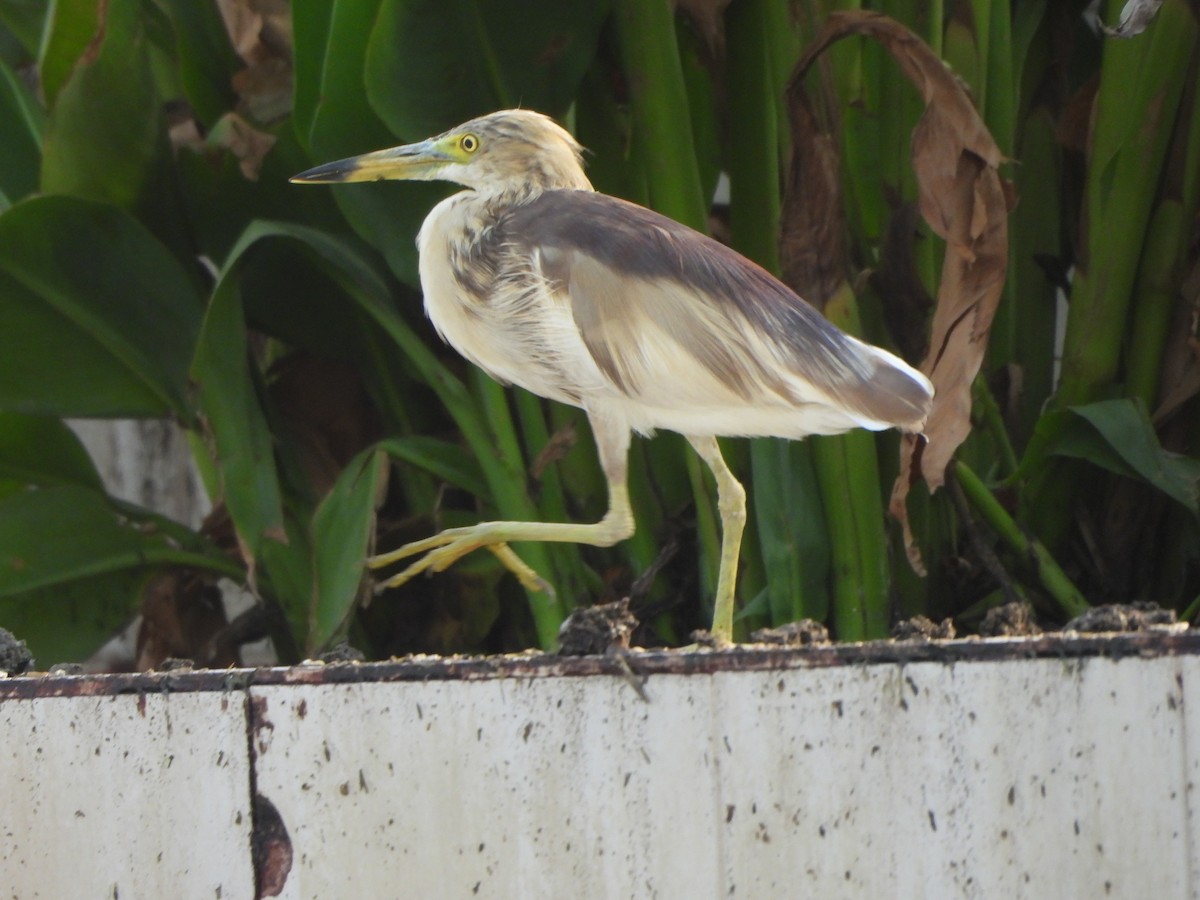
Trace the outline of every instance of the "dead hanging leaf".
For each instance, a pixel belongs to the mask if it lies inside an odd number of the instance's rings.
[[[716,57],[723,53],[725,36],[724,13],[732,0],[675,0],[675,7],[692,20],[710,52]]]
[[[216,0],[235,52],[249,65],[254,65],[274,57],[283,57],[290,61],[292,53],[292,33],[290,7],[287,0]]]
[[[293,41],[290,8],[286,0],[218,0],[218,5],[233,47],[247,67],[234,76],[233,85],[240,98],[239,112],[261,123],[271,123],[286,117],[291,107],[293,64]]]
[[[878,265],[870,277],[871,286],[882,301],[882,309],[888,332],[896,342],[904,358],[914,360],[922,358],[928,349],[928,337],[925,326],[930,311],[934,306],[934,299],[928,292],[917,270],[915,248],[919,234],[917,224],[918,209],[915,203],[903,201],[885,186],[890,213],[881,242]]]
[[[802,93],[799,83],[816,58],[832,43],[849,35],[868,36],[882,43],[924,99],[925,109],[912,134],[912,161],[917,180],[920,212],[930,228],[947,242],[928,353],[920,367],[935,385],[935,400],[924,434],[902,436],[901,469],[892,493],[890,510],[902,524],[911,562],[921,572],[920,556],[907,521],[906,498],[912,483],[923,477],[932,491],[944,484],[946,466],[970,430],[971,385],[982,364],[989,331],[1003,289],[1008,253],[1007,222],[1012,187],[999,176],[998,167],[1005,159],[974,107],[963,84],[918,36],[893,20],[876,12],[834,12],[796,66],[791,88]]]
[[[257,181],[263,160],[277,140],[273,135],[256,129],[240,116],[235,113],[227,113],[213,126],[205,146],[226,149],[238,160],[240,170],[245,178],[250,181]]]
[[[787,98],[792,140],[792,148],[781,212],[780,256],[783,281],[821,311],[846,280],[847,263],[846,226],[840,186],[839,163],[832,137],[823,130],[803,85],[803,72],[798,69],[788,85]]]
[[[574,421],[568,421],[553,434],[534,460],[529,469],[530,476],[537,481],[541,480],[547,468],[565,457],[578,441],[578,433]]]
[[[1159,404],[1152,417],[1156,427],[1161,427],[1175,416],[1191,398],[1200,393],[1200,260],[1197,260],[1183,281],[1168,344],[1164,353]]]

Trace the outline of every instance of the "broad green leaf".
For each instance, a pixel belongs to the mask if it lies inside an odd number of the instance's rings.
[[[302,109],[296,115],[303,118],[307,129],[301,138],[314,160],[325,161],[350,156],[400,143],[368,103],[363,74],[367,51],[366,36],[370,33],[379,11],[380,1],[333,3],[327,22],[311,11],[304,16],[305,21],[314,20],[313,29],[324,26],[325,41],[320,53],[314,51],[297,59],[298,85],[318,79],[318,74],[302,71],[319,67],[319,90],[310,112]],[[334,200],[355,231],[382,254],[397,277],[413,286],[418,282],[415,237],[422,221],[432,207],[452,189],[442,184],[352,184],[323,189]],[[334,47],[338,52],[323,52]]]
[[[71,76],[81,56],[90,51],[90,45],[99,30],[102,5],[90,0],[58,0],[48,6],[49,18],[45,25],[39,56],[39,82],[48,107],[54,107],[60,91]]]
[[[313,546],[310,524],[312,510],[297,511],[285,507],[284,525],[287,542],[265,541],[261,550],[263,566],[272,594],[284,612],[294,643],[304,646],[304,637],[309,631],[314,579]],[[282,659],[283,663],[299,661]]]
[[[245,256],[246,263],[239,267],[242,274],[246,318],[252,328],[283,340],[290,347],[307,350],[318,355],[356,362],[361,354],[369,324],[335,276],[327,271],[327,264],[309,245],[297,241],[277,238],[257,241]]]
[[[1163,449],[1144,406],[1137,400],[1124,398],[1099,402],[1046,413],[1038,421],[1034,435],[1018,470],[1010,480],[1014,482],[1027,477],[1050,456],[1064,456],[1082,459],[1123,476],[1141,480],[1158,489],[1194,513],[1200,512],[1200,460],[1176,455]]]
[[[364,152],[397,143],[396,139],[369,104],[364,86],[363,70],[366,63],[368,36],[378,15],[380,0],[339,1],[332,4],[326,37],[326,49],[337,48],[337,52],[327,52],[306,63],[320,62],[320,93],[309,124],[305,142],[314,157],[331,159]]]
[[[102,482],[93,462],[77,436],[68,426],[58,419],[0,411],[0,479],[11,479],[25,484],[46,486],[58,483],[72,483],[99,491],[103,490]]]
[[[102,43],[88,45],[83,57],[70,56],[70,75],[58,91],[51,92],[45,82],[48,97],[53,96],[45,132],[41,188],[48,193],[75,194],[133,209],[145,195],[155,177],[154,162],[164,147],[159,100],[150,70],[148,48],[138,0],[113,0],[105,7]],[[63,7],[80,6],[77,0],[60,4],[55,21],[65,27]],[[92,0],[85,0],[84,7],[98,7]]]
[[[34,197],[15,206],[0,216],[0,408],[41,414],[92,416],[155,416],[173,413],[188,422],[192,416],[185,397],[188,364],[199,328],[202,306],[184,270],[136,220],[109,206],[66,197]]]
[[[215,261],[223,261],[247,227],[256,219],[273,218],[315,225],[338,222],[338,211],[329,191],[299,190],[287,181],[290,176],[311,164],[297,144],[292,129],[285,124],[271,130],[277,141],[264,158],[256,180],[250,181],[242,171],[238,158],[228,149],[211,144],[200,149],[180,147],[176,159],[176,173],[196,253]]]
[[[39,174],[41,134],[44,116],[40,107],[22,82],[6,64],[0,61],[0,131],[0,188],[11,204],[37,189]]]
[[[0,22],[19,42],[29,56],[36,56],[42,39],[45,20],[51,5],[44,0],[0,0]]]
[[[215,464],[220,476],[223,496],[242,544],[251,558],[256,557],[266,538],[285,540],[281,491],[275,464],[273,441],[258,395],[255,378],[251,370],[247,335],[242,310],[240,287],[236,270],[227,269],[216,288],[203,324],[191,370],[204,426],[213,441]]]
[[[312,125],[321,94],[321,84],[327,52],[330,48],[329,37],[330,25],[337,0],[292,0],[294,67],[294,93],[292,123],[297,140],[307,150]]]
[[[127,623],[134,612],[149,573],[141,568],[125,568],[0,599],[0,620],[6,628],[26,642],[36,661],[36,669],[45,670],[58,662],[83,662]]]
[[[1169,453],[1163,449],[1144,406],[1135,400],[1121,399],[1085,405],[1069,410],[1093,428],[1093,433],[1077,428],[1069,428],[1060,438],[1056,453],[1087,459],[1114,472],[1144,480],[1193,512],[1200,512],[1198,505],[1198,487],[1200,483],[1200,461]]]
[[[175,31],[180,72],[189,103],[204,126],[211,128],[221,116],[236,107],[237,97],[233,87],[233,76],[244,66],[232,47],[217,4],[187,0],[160,0],[171,20]]]
[[[461,446],[421,434],[405,437],[388,439],[378,444],[379,448],[393,458],[423,469],[451,485],[463,489],[487,503],[490,493],[485,478],[477,460]]]
[[[19,490],[8,493],[0,500],[0,597],[8,597],[105,573],[157,564],[188,565],[230,575],[237,568],[215,551],[211,555],[180,547],[161,532],[137,523],[118,513],[102,493],[77,485],[61,485],[52,487]]]
[[[394,133],[408,141],[432,135],[469,118],[498,109],[522,106],[560,116],[567,110],[592,59],[610,3],[593,0],[565,0],[550,5],[533,0],[516,0],[503,4],[471,2],[467,0],[383,0],[368,50],[365,75],[367,94],[373,107]]]
[[[354,459],[341,474],[330,493],[318,507],[312,523],[315,585],[307,645],[310,653],[326,646],[339,632],[354,609],[363,581],[363,564],[373,529],[375,504],[386,462],[385,454],[372,447]]]

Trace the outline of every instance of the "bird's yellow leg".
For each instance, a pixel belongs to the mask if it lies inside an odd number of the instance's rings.
[[[732,641],[736,581],[742,536],[746,520],[746,497],[744,488],[737,480],[725,462],[715,437],[687,436],[689,442],[713,473],[718,488],[718,507],[722,524],[722,540],[718,582],[714,605],[714,614],[711,632],[718,641]]]
[[[547,590],[550,586],[508,547],[509,542],[548,541],[610,546],[633,535],[634,520],[625,482],[609,481],[610,509],[601,521],[589,524],[496,521],[446,530],[432,537],[405,545],[395,550],[367,559],[368,568],[380,568],[413,556],[421,556],[401,572],[378,585],[377,591],[399,586],[423,571],[441,572],[468,553],[486,546],[530,590]]]

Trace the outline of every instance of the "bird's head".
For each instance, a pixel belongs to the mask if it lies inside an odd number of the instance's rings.
[[[290,180],[300,183],[333,183],[387,180],[441,180],[454,182],[482,192],[525,192],[559,188],[591,189],[581,164],[582,148],[569,133],[549,117],[529,110],[504,110],[476,118],[435,137],[420,142],[332,162],[302,172]]]

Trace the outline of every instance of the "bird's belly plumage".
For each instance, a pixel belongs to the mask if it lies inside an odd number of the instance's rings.
[[[440,203],[427,217],[418,237],[419,267],[426,311],[438,334],[466,358],[503,384],[515,384],[544,397],[587,408],[586,398],[604,385],[603,377],[588,355],[568,309],[555,302],[535,276],[524,267],[500,272],[485,295],[475,296],[455,277],[451,248],[469,216],[470,195],[458,194]]]

